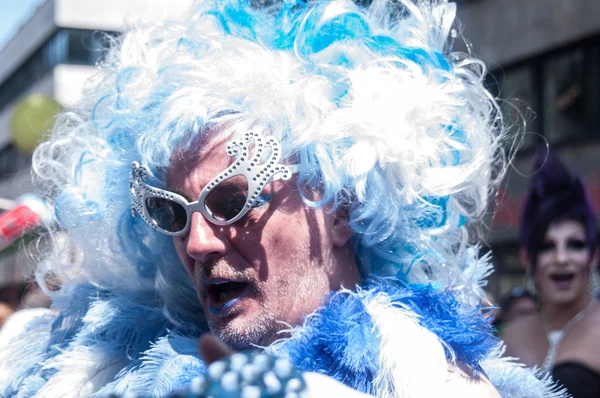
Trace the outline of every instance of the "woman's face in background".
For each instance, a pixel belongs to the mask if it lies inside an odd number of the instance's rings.
[[[581,300],[583,304],[588,301],[591,258],[585,229],[582,223],[574,220],[563,220],[552,223],[548,229],[537,256],[537,262],[535,270],[535,278],[541,299],[543,304],[566,305],[576,303]]]

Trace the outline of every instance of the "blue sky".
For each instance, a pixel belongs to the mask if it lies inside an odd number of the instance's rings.
[[[3,47],[23,23],[27,21],[37,7],[46,0],[0,0],[0,48]]]

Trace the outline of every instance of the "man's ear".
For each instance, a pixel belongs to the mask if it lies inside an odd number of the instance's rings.
[[[525,269],[528,274],[531,274],[533,271],[533,266],[529,258],[529,253],[527,249],[523,247],[521,247],[519,251],[519,256],[521,263]]]
[[[341,247],[345,245],[353,234],[353,232],[349,225],[349,216],[348,212],[346,208],[341,207],[336,210],[332,216],[333,217],[332,230],[332,235],[333,243],[335,247]]]

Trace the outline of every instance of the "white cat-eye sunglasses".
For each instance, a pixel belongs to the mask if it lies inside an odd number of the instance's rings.
[[[226,147],[226,154],[231,157],[236,157],[235,161],[225,170],[203,187],[197,201],[191,203],[179,194],[146,184],[145,179],[150,173],[147,167],[133,161],[130,176],[130,193],[132,201],[132,215],[140,214],[148,224],[162,233],[172,236],[182,235],[188,232],[193,212],[199,212],[211,223],[222,226],[232,224],[244,217],[251,209],[264,203],[261,193],[266,185],[277,180],[288,180],[294,174],[298,172],[299,166],[279,164],[281,157],[280,143],[273,137],[263,137],[261,133],[251,131],[244,134],[242,139],[229,142]]]

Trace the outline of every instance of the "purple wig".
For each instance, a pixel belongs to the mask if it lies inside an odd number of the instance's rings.
[[[528,260],[535,266],[537,262],[537,255],[550,225],[555,221],[572,220],[581,222],[585,229],[590,253],[593,255],[596,247],[597,231],[596,217],[584,182],[579,176],[571,175],[557,156],[550,152],[545,147],[535,153],[532,165],[533,174],[530,180],[528,194],[526,198],[521,218],[520,233],[521,245],[528,250]]]

